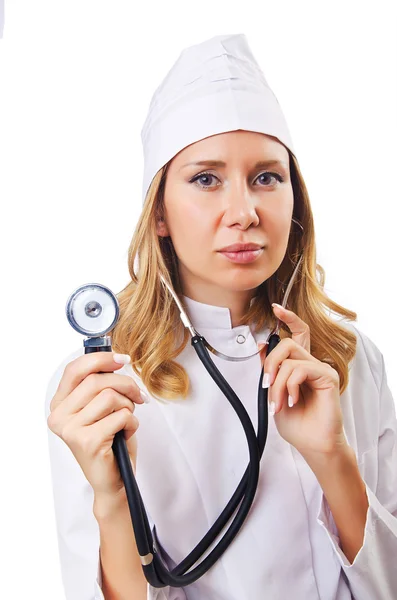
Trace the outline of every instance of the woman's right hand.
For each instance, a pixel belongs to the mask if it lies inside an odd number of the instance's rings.
[[[94,352],[81,356],[67,364],[55,394],[50,402],[50,414],[47,420],[48,428],[66,443],[74,455],[94,491],[95,496],[112,496],[119,493],[124,486],[112,448],[113,440],[116,433],[123,429],[129,455],[135,470],[137,450],[135,433],[140,423],[134,415],[135,403],[144,403],[137,385],[131,377],[112,372],[123,367],[113,360],[113,352]]]

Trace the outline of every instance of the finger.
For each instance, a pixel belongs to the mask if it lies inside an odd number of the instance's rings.
[[[135,433],[139,426],[139,422],[136,416],[131,413],[128,408],[122,408],[107,416],[91,426],[92,431],[92,435],[101,440],[104,440],[114,435],[123,429],[128,434],[124,433],[124,437],[128,440],[134,432]]]
[[[81,430],[78,435],[78,445],[87,456],[96,456],[101,449],[105,449],[104,442],[115,436],[115,434],[124,429],[129,432],[133,432],[127,437],[129,437],[139,428],[139,422],[135,415],[134,416],[128,408],[122,408],[109,415],[86,428],[82,434]],[[68,444],[72,446],[76,438],[76,429],[69,426],[65,430],[63,437]]]
[[[270,385],[273,385],[279,369],[281,365],[286,359],[319,361],[314,357],[305,349],[290,338],[283,338],[277,345],[264,359],[263,366],[264,372],[269,374]]]
[[[287,387],[287,383],[290,379],[291,375],[301,364],[306,364],[302,361],[289,359],[283,360],[283,362],[278,371],[273,384],[268,393],[268,402],[274,402],[275,409],[274,414],[278,413],[284,404],[290,388]],[[297,397],[295,388],[294,388],[295,398]],[[299,389],[299,383],[298,385],[298,391]]]
[[[66,399],[59,401],[55,408],[60,416],[70,416],[79,412],[86,406],[99,394],[105,389],[110,388],[129,398],[131,402],[141,404],[143,403],[138,386],[131,377],[124,375],[118,375],[115,373],[91,373],[72,391]]]
[[[275,413],[281,410],[288,397],[292,397],[293,406],[295,406],[299,400],[300,396],[300,386],[306,382],[310,387],[314,386],[318,390],[324,390],[331,389],[338,386],[338,373],[325,364],[318,361],[302,361],[286,360],[281,366],[274,384],[271,390],[271,398],[275,405]]]
[[[276,317],[287,325],[292,335],[292,339],[298,344],[310,352],[310,327],[292,311],[284,308],[274,302],[272,305]]]
[[[67,364],[55,394],[50,405],[50,410],[65,398],[91,373],[108,372],[113,372],[125,366],[115,361],[113,352],[94,352],[80,356]],[[126,357],[125,361],[131,358],[127,355],[121,355]]]
[[[135,409],[134,403],[128,398],[111,388],[107,388],[103,390],[90,402],[80,411],[75,416],[75,425],[84,426],[91,425],[111,414],[123,408],[128,408],[132,414]]]

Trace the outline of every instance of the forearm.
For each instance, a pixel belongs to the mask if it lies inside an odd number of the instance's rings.
[[[146,600],[147,594],[147,582],[143,572],[135,540],[125,489],[119,498],[103,498],[95,497],[93,512],[99,525],[100,535],[100,554],[102,574],[102,589],[106,600],[118,600],[122,599],[135,600]]]
[[[366,519],[369,506],[364,482],[361,477],[353,449],[348,445],[344,451],[334,456],[326,458],[306,459],[321,485],[329,506],[337,528],[342,549],[349,562],[352,563],[363,544]]]

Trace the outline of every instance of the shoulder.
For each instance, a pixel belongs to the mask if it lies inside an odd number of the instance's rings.
[[[373,340],[359,327],[355,324],[343,320],[340,324],[354,334],[357,340],[356,353],[349,367],[350,371],[355,373],[364,379],[370,378],[375,384],[378,391],[380,390],[384,365],[384,361],[383,354]]]
[[[369,464],[370,459],[376,461],[379,432],[381,428],[382,410],[382,384],[384,377],[384,362],[382,353],[373,340],[359,327],[351,322],[341,321],[340,324],[354,334],[357,342],[355,355],[349,364],[349,375],[348,384],[341,396],[341,407],[343,415],[344,430],[349,444],[354,450],[359,464]],[[367,479],[372,485],[376,485],[376,477],[372,478],[366,473]],[[391,411],[394,406],[388,404],[387,411]]]

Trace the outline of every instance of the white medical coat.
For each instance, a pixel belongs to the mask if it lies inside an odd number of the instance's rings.
[[[346,438],[356,454],[369,501],[363,545],[351,565],[340,548],[337,529],[318,481],[300,453],[279,435],[273,417],[269,417],[268,437],[261,463],[257,494],[242,528],[225,553],[205,575],[185,588],[147,588],[147,600],[314,600],[397,600],[397,426],[395,406],[387,382],[383,356],[374,343],[351,323],[343,322],[357,337],[357,352],[349,367],[349,383],[341,398]],[[136,478],[155,534],[170,568],[179,563],[201,539],[221,512],[234,492],[247,466],[249,454],[245,434],[237,415],[205,369],[189,342],[177,359],[187,370],[191,383],[191,392],[187,400],[161,403],[152,398],[148,404],[136,405],[135,413],[141,423],[137,432],[138,450]],[[103,600],[99,550],[99,527],[93,515],[93,491],[68,446],[48,429],[51,470],[62,577],[67,600]],[[246,325],[232,328],[229,309],[205,304],[183,297],[193,326],[217,349],[229,355],[242,356],[257,352],[256,342],[267,338],[268,328],[254,335]],[[211,358],[242,401],[257,430],[257,392],[261,367],[259,354],[247,361],[229,362],[211,354]],[[49,405],[67,363],[85,352],[82,346],[60,364],[49,382],[45,404],[45,417],[49,416]],[[129,364],[116,372],[132,376],[142,390],[148,391]]]

